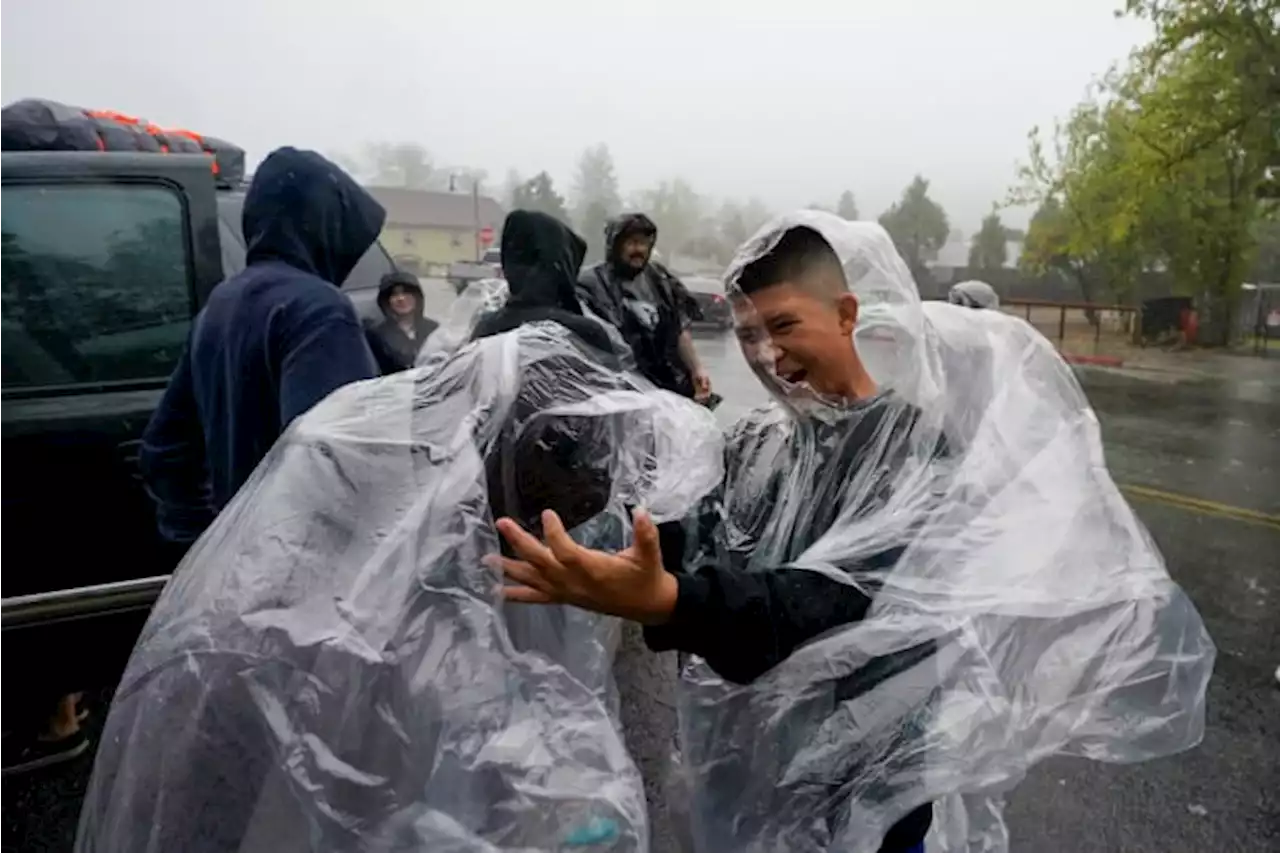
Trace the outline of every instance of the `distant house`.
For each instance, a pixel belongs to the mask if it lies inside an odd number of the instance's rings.
[[[491,228],[496,240],[506,212],[496,200],[482,195],[477,199],[470,194],[388,187],[368,187],[369,191],[386,209],[387,217],[381,236],[382,245],[402,269],[420,274],[442,274],[441,267],[460,261],[478,260],[477,246],[481,230]]]
[[[949,239],[939,250],[936,257],[932,261],[926,262],[934,277],[941,284],[949,284],[961,280],[958,276],[968,276],[968,262],[971,243],[966,241]],[[1023,242],[1015,240],[1006,241],[1006,258],[1004,268],[1010,270],[1016,269],[1022,252]]]

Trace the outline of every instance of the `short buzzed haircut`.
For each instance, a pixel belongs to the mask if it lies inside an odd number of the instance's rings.
[[[818,296],[837,297],[848,290],[841,261],[828,241],[815,229],[802,225],[788,228],[769,252],[744,266],[736,282],[739,289],[748,295],[784,282],[793,283]]]

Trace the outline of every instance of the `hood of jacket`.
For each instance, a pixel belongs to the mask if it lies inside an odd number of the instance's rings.
[[[998,295],[992,286],[985,282],[977,280],[969,280],[953,285],[948,294],[948,303],[963,307],[979,309],[999,309],[999,299]]]
[[[384,317],[391,318],[392,314],[389,305],[389,301],[392,291],[398,287],[405,289],[414,294],[418,307],[415,317],[422,316],[425,300],[424,293],[416,277],[409,273],[400,271],[396,271],[382,277],[376,301],[379,308]]]
[[[582,310],[576,294],[576,283],[586,251],[586,242],[566,225],[549,215],[535,211],[517,210],[509,214],[504,223],[501,241],[501,263],[510,293],[507,305],[512,308],[556,308],[581,316]]]
[[[634,276],[638,271],[619,263],[617,256],[619,245],[625,237],[640,234],[656,240],[658,232],[656,223],[643,213],[624,213],[609,221],[605,230],[606,261],[612,266],[621,270],[624,267],[629,276]]]
[[[376,239],[386,218],[384,208],[343,170],[315,152],[283,147],[271,153],[257,170],[246,196],[243,212],[243,232],[247,243],[247,264],[272,260],[280,261],[339,286]]]

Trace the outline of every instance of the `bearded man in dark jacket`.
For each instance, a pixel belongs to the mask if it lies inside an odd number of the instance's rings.
[[[679,279],[651,258],[657,237],[657,227],[649,217],[640,213],[629,213],[612,220],[605,230],[606,256],[604,261],[584,271],[578,280],[578,297],[582,304],[601,319],[617,328],[633,351],[640,373],[659,387],[705,403],[711,396],[711,382],[697,355],[689,329],[691,322],[700,315],[697,304]]]

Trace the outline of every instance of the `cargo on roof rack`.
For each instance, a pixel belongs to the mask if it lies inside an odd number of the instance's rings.
[[[224,140],[183,129],[165,129],[139,118],[110,110],[88,110],[44,99],[24,99],[4,107],[0,112],[0,149],[7,151],[85,151],[207,154],[212,158],[211,169],[219,186],[237,186],[245,180],[245,153],[243,149]]]

